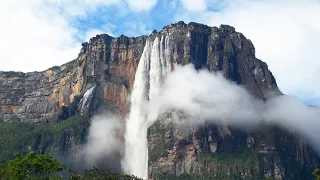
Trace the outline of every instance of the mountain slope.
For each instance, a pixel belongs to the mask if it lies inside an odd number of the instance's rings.
[[[151,35],[132,38],[121,36],[116,38],[103,34],[90,39],[89,43],[83,43],[81,51],[76,59],[59,67],[54,67],[42,72],[23,73],[17,72],[0,72],[0,119],[7,122],[18,121],[30,124],[27,126],[41,126],[50,127],[49,133],[55,134],[57,138],[45,138],[45,133],[41,130],[32,132],[28,137],[26,145],[12,148],[18,150],[32,150],[52,153],[54,149],[56,156],[72,156],[77,146],[84,142],[89,124],[87,119],[94,115],[107,110],[112,111],[124,118],[130,110],[129,96],[133,88],[134,76],[147,38],[153,39],[162,35],[171,35],[170,48],[173,69],[179,64],[184,65],[192,62],[197,69],[206,68],[212,71],[221,71],[225,77],[243,86],[253,95],[258,98],[265,99],[271,96],[270,92],[276,92],[271,95],[281,95],[275,79],[265,63],[255,57],[255,50],[253,44],[240,33],[230,26],[210,27],[203,24],[178,22],[164,27],[160,32],[154,31]],[[245,132],[233,127],[226,125],[207,124],[197,129],[187,129],[191,133],[186,133],[168,122],[171,113],[160,116],[160,120],[148,130],[149,152],[149,174],[154,177],[163,178],[180,175],[198,179],[202,176],[220,179],[258,179],[262,178],[283,179],[310,179],[314,168],[318,166],[320,162],[318,157],[303,141],[299,136],[285,131],[277,127],[266,125],[255,131]],[[54,127],[71,121],[71,125],[56,129]],[[80,129],[74,116],[81,117]],[[1,154],[10,152],[4,150]],[[18,125],[10,128],[22,127]]]

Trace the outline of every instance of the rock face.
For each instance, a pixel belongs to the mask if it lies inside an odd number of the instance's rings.
[[[103,111],[111,111],[125,118],[130,110],[129,96],[133,88],[134,77],[140,57],[146,42],[147,36],[131,38],[124,36],[114,38],[106,34],[102,34],[90,39],[89,43],[83,43],[81,51],[76,59],[59,67],[54,67],[42,72],[23,73],[17,72],[0,72],[0,120],[5,121],[15,118],[28,123],[42,123],[56,117],[61,121],[76,114],[88,117]],[[253,132],[244,132],[230,126],[207,124],[197,129],[186,128],[182,130],[168,122],[173,114],[169,113],[161,116],[159,121],[148,130],[149,150],[149,171],[150,177],[164,179],[178,175],[183,179],[260,179],[264,178],[279,179],[307,179],[312,177],[312,172],[320,163],[318,156],[296,135],[272,126],[264,126]],[[161,36],[170,34],[170,43],[173,68],[178,64],[184,65],[192,62],[197,69],[206,68],[212,71],[221,71],[225,77],[245,87],[250,93],[258,98],[267,99],[272,91],[277,95],[281,94],[277,86],[275,79],[265,63],[255,57],[255,50],[252,42],[230,26],[210,27],[203,24],[178,22],[164,27],[160,32],[153,32],[149,37]]]
[[[35,122],[41,121],[51,117],[61,109],[61,113],[75,113],[73,112],[68,112],[77,110],[69,107],[74,103],[83,116],[91,116],[102,107],[111,109],[120,115],[124,115],[128,113],[129,109],[127,98],[132,89],[136,67],[144,46],[145,41],[145,37],[131,38],[123,36],[115,38],[105,35],[98,35],[91,39],[89,43],[82,43],[83,46],[77,58],[70,62],[59,67],[54,67],[42,72],[23,73],[17,72],[0,72],[0,109],[0,119],[5,120],[15,117],[19,117],[22,121]],[[91,91],[84,97],[88,99],[82,99],[88,90]]]

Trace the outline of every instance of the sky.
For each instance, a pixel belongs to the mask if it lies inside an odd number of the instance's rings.
[[[10,71],[9,70],[26,72],[35,71],[41,71],[55,65],[60,65],[76,58],[81,48],[81,44],[97,34],[106,33],[113,36],[118,36],[122,34],[129,36],[147,35],[154,29],[161,30],[163,26],[180,21],[188,22],[192,21],[206,24],[212,26],[218,26],[222,24],[227,24],[235,27],[237,31],[242,33],[253,42],[256,50],[256,57],[266,62],[276,78],[278,85],[283,93],[297,96],[308,104],[320,104],[320,84],[318,78],[320,78],[320,0],[314,0],[202,0],[75,0],[12,0],[8,1],[0,0],[0,7],[0,38],[1,42],[0,49],[0,70]]]

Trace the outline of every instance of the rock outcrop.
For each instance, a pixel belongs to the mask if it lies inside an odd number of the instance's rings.
[[[61,109],[65,109],[59,112],[74,113],[75,110],[80,111],[82,115],[91,116],[102,107],[111,109],[120,115],[126,115],[129,110],[127,96],[132,91],[135,71],[144,46],[146,37],[130,38],[123,36],[116,38],[104,34],[91,38],[89,43],[82,43],[83,46],[77,58],[70,62],[58,67],[53,67],[45,71],[41,72],[24,73],[18,72],[0,72],[0,109],[0,119],[7,120],[13,117],[17,117],[23,121],[35,123],[47,119],[49,119]],[[72,109],[68,108],[74,103],[77,109]],[[90,94],[86,93],[90,89]],[[94,96],[89,95],[94,92]],[[91,89],[94,85],[95,89]]]
[[[133,88],[134,76],[147,38],[170,34],[170,43],[173,68],[178,64],[184,65],[192,62],[197,69],[206,68],[212,71],[221,71],[225,77],[243,86],[253,95],[258,98],[267,99],[272,91],[274,96],[281,94],[277,86],[275,79],[265,63],[255,57],[255,50],[252,42],[243,35],[230,26],[210,27],[203,24],[178,22],[164,27],[160,32],[153,31],[151,35],[132,38],[122,36],[115,38],[105,34],[99,35],[90,39],[89,43],[83,43],[81,51],[76,59],[59,67],[54,67],[42,72],[23,73],[19,72],[0,72],[0,120],[7,121],[16,118],[23,122],[30,123],[43,123],[47,121],[63,120],[76,114],[88,117],[103,111],[111,111],[123,117],[127,115],[130,110],[129,96]],[[169,123],[171,113],[161,115],[160,120],[150,128],[148,132],[150,158],[149,162],[150,166],[149,171],[150,177],[166,179],[171,176],[179,176],[185,179],[189,177],[199,179],[203,178],[228,179],[259,179],[263,178],[280,179],[305,179],[312,176],[312,172],[320,163],[318,156],[297,135],[286,132],[277,127],[271,126],[264,126],[253,132],[248,133],[226,125],[207,124],[197,129],[188,129],[187,133]]]

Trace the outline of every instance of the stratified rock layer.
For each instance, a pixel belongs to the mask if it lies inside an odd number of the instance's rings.
[[[4,120],[14,117],[19,117],[22,121],[35,122],[50,118],[60,109],[64,107],[70,111],[70,105],[75,102],[78,106],[78,101],[85,93],[89,89],[95,85],[94,96],[90,96],[91,99],[86,100],[87,106],[82,106],[77,108],[87,108],[85,109],[79,109],[82,114],[86,116],[90,116],[101,107],[106,107],[110,108],[120,115],[124,115],[128,113],[129,109],[127,97],[132,90],[136,67],[144,46],[145,41],[145,37],[131,38],[123,36],[115,38],[105,35],[98,35],[91,39],[89,43],[82,43],[83,46],[77,58],[70,62],[58,67],[54,67],[42,72],[23,73],[17,72],[0,72],[0,109],[0,118]]]
[[[277,86],[275,79],[265,63],[255,57],[255,50],[252,42],[230,26],[210,27],[203,24],[178,22],[164,27],[160,32],[154,31],[151,35],[132,38],[121,36],[116,38],[103,34],[90,39],[89,43],[83,43],[81,51],[76,59],[59,67],[54,67],[42,72],[23,73],[19,72],[0,72],[0,120],[7,121],[17,118],[24,122],[31,123],[52,121],[56,116],[60,121],[76,114],[90,117],[100,112],[111,111],[123,117],[127,115],[130,110],[129,96],[133,87],[134,77],[140,57],[147,39],[170,34],[170,49],[173,68],[178,64],[184,65],[192,62],[197,69],[206,68],[212,71],[221,71],[225,77],[245,87],[250,93],[258,98],[267,99],[272,91],[274,95],[281,94]],[[197,129],[186,128],[187,133],[169,123],[171,112],[161,116],[159,121],[150,128],[148,133],[149,145],[149,176],[166,179],[171,176],[181,175],[181,178],[212,179],[259,179],[263,178],[280,179],[306,179],[311,178],[313,169],[319,165],[319,159],[309,147],[303,143],[299,136],[288,133],[276,127],[264,126],[253,132],[248,133],[229,126],[207,124]],[[68,134],[68,138],[64,138],[60,154],[65,154],[75,143],[65,141],[77,141]]]

